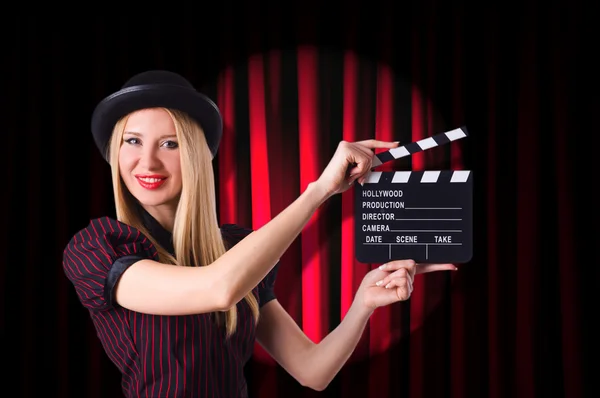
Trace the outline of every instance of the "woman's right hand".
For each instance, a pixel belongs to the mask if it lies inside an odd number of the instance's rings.
[[[363,184],[365,175],[370,171],[374,154],[373,149],[378,148],[383,148],[390,149],[398,146],[399,142],[388,142],[371,139],[354,142],[341,141],[337,149],[332,158],[316,182],[329,196],[346,191],[356,181]]]

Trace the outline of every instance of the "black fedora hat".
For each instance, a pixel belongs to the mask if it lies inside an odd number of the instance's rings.
[[[162,107],[176,109],[185,112],[199,123],[205,134],[207,142],[213,157],[215,156],[222,136],[222,117],[216,104],[209,98],[195,89],[188,80],[176,73],[163,70],[152,70],[137,74],[128,80],[121,89],[105,98],[98,104],[93,112],[91,126],[93,138],[103,157],[108,161],[108,145],[115,123],[121,118],[131,112],[146,108]]]

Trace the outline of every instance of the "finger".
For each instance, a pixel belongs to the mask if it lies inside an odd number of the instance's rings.
[[[416,274],[429,273],[427,272],[442,271],[448,270],[455,271],[459,269],[452,263],[441,264],[440,264],[419,263],[416,267]]]
[[[405,259],[401,260],[394,260],[383,264],[378,268],[385,271],[393,271],[397,270],[401,268],[405,268],[411,271],[416,268],[416,263],[414,260],[410,259]]]
[[[409,297],[413,290],[413,282],[411,278],[410,277],[406,277],[406,286],[408,290],[409,295]],[[401,282],[401,278],[394,278],[393,280],[397,283]]]
[[[395,289],[398,300],[407,300],[410,296],[412,289],[408,283],[406,278],[397,278],[389,282],[385,287],[387,289]]]
[[[357,151],[349,155],[348,161],[351,166],[348,170],[348,175],[351,181],[358,179],[364,176],[366,173],[370,171],[372,163],[372,155],[361,153]]]
[[[375,156],[375,152],[371,149],[365,146],[361,145],[356,145],[355,148],[363,153],[370,159],[370,163],[368,165],[365,170],[361,170],[361,173],[357,175],[356,181],[362,185],[366,182],[367,177],[373,166],[373,161]],[[384,147],[387,148],[389,147]]]
[[[346,160],[349,166],[350,175],[355,174],[354,169],[362,165],[366,164],[371,165],[374,154],[366,148],[360,146],[349,142],[343,141],[339,144],[341,149],[345,154]]]
[[[393,148],[398,146],[400,142],[391,142],[375,140],[366,140],[353,143],[343,142],[343,144],[348,145],[351,150],[348,161],[352,166],[348,171],[348,183],[351,185],[354,181],[358,181],[360,184],[364,184],[367,173],[370,172],[375,154],[371,149],[378,148]]]
[[[373,151],[373,150],[366,146],[362,145],[358,143],[354,143],[353,145],[352,143],[352,148],[357,151],[365,155],[366,157],[373,158],[374,155],[375,157],[375,153]]]
[[[404,267],[385,276],[381,281],[377,282],[379,285],[383,285],[384,286],[388,283],[393,279],[398,278],[406,278],[411,282],[409,283],[413,283],[414,278],[412,272],[408,269]]]
[[[407,272],[410,277],[411,283],[414,279],[414,276],[416,272],[416,264],[414,260],[408,259],[403,260],[396,260],[383,264],[378,268],[382,270],[392,272],[383,278],[383,285],[387,284],[393,278],[401,274],[394,273],[403,270],[400,273]]]
[[[368,140],[357,141],[356,143],[364,146],[371,149],[380,148],[394,148],[398,146],[399,145],[399,141],[395,142],[384,141],[372,139],[368,139]]]

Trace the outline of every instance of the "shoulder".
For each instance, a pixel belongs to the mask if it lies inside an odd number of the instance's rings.
[[[87,225],[72,236],[64,249],[62,262],[65,275],[72,282],[81,301],[85,307],[94,310],[112,309],[113,289],[120,276],[131,264],[141,259],[157,259],[157,252],[150,240],[137,229],[113,218],[107,217],[91,219]]]
[[[104,247],[111,246],[116,247],[123,244],[138,244],[150,247],[152,246],[150,240],[138,229],[111,217],[106,216],[90,219],[87,225],[71,236],[69,241],[66,246],[65,250],[83,246],[90,247]]]
[[[92,218],[87,225],[74,234],[64,248],[63,253],[63,265],[67,271],[86,269],[86,272],[93,270],[97,271],[101,270],[108,271],[118,259],[133,255],[140,257],[152,259],[156,258],[158,254],[156,248],[148,238],[139,230],[127,224],[110,217]]]

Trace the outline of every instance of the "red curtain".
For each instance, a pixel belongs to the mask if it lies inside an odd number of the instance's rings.
[[[316,19],[305,20],[276,7],[265,10],[245,3],[243,16],[227,12],[202,26],[191,12],[174,24],[157,23],[140,30],[123,18],[109,27],[101,19],[46,28],[40,19],[15,19],[6,39],[4,66],[8,71],[0,85],[6,116],[4,141],[6,224],[1,241],[6,264],[0,273],[0,289],[5,293],[0,326],[8,348],[6,386],[12,380],[23,397],[52,396],[98,398],[120,396],[120,375],[104,354],[90,322],[60,268],[62,249],[72,235],[92,218],[113,212],[110,172],[92,144],[88,120],[94,105],[108,92],[118,89],[132,73],[151,68],[179,70],[216,101],[224,114],[225,132],[215,163],[220,221],[260,228],[293,201],[320,174],[341,140],[382,139],[409,143],[465,124],[471,134],[465,139],[383,165],[380,170],[468,169],[474,172],[474,257],[457,271],[417,275],[411,300],[375,311],[352,357],[323,393],[300,386],[258,346],[246,370],[250,394],[257,397],[524,397],[583,397],[594,381],[588,345],[595,336],[583,321],[594,317],[595,263],[586,260],[595,243],[582,231],[589,226],[592,208],[579,205],[589,193],[579,179],[590,167],[580,148],[589,142],[591,106],[579,100],[587,82],[582,63],[581,19],[577,2],[566,8],[561,3],[526,3],[517,11],[493,4],[480,12],[463,4],[429,1],[393,13],[391,3],[369,13],[357,3],[348,3],[343,10],[320,10]],[[364,274],[379,264],[363,264],[354,259],[354,198],[351,191],[325,202],[282,258],[275,289],[278,300],[316,344],[342,321]]]
[[[453,127],[450,122],[436,119],[433,102],[424,95],[416,82],[408,84],[385,63],[363,58],[351,50],[333,54],[307,45],[283,56],[279,50],[253,55],[241,70],[227,69],[221,76],[218,87],[218,104],[223,111],[227,129],[218,160],[220,179],[220,216],[222,222],[240,222],[259,229],[319,176],[339,140],[353,141],[371,138],[409,143]],[[310,338],[317,343],[345,316],[364,274],[376,264],[363,264],[354,259],[354,196],[349,192],[316,212],[298,241],[298,246],[283,257],[276,288],[278,298]],[[436,341],[427,341],[419,331],[437,306],[449,306],[452,280],[448,275],[432,275],[427,279],[417,277],[412,300],[408,303],[382,308],[376,311],[346,370],[340,376],[340,392],[344,397],[361,391],[360,396],[392,396],[395,369],[402,371],[402,359],[392,357],[394,348],[410,338],[410,348],[405,354],[412,370],[410,390],[419,397],[426,382],[423,374],[425,346],[431,346]],[[252,378],[256,393],[262,396],[277,396],[291,387],[278,382],[276,366],[257,344]],[[455,170],[463,167],[459,143],[438,152],[437,162],[445,162]],[[423,169],[431,155],[419,153],[410,160],[412,169]],[[289,107],[289,102],[298,103],[293,110],[297,122],[286,123],[283,108]],[[234,101],[239,85],[248,85],[241,99]],[[405,97],[405,106],[394,110],[398,97]],[[248,123],[236,128],[243,115],[248,114]],[[241,160],[236,155],[248,149],[250,153]],[[393,164],[385,164],[381,170],[394,170]],[[281,84],[283,75],[288,76],[287,84]],[[431,363],[439,363],[439,358],[433,357]],[[445,366],[442,362],[438,367],[442,373]],[[455,121],[462,118],[458,110]],[[355,380],[366,381],[357,385]]]
[[[351,141],[371,138],[408,143],[466,124],[474,137],[381,166],[381,170],[476,169],[476,256],[458,272],[417,276],[411,301],[376,310],[351,360],[324,394],[332,396],[446,396],[533,397],[551,390],[544,375],[554,375],[564,396],[581,396],[583,384],[581,343],[566,337],[580,334],[575,288],[578,278],[570,271],[574,247],[570,205],[575,197],[568,178],[569,161],[565,152],[566,124],[572,108],[566,103],[569,87],[557,80],[542,87],[539,64],[551,63],[553,76],[559,76],[572,66],[536,45],[541,33],[523,28],[504,54],[498,51],[500,22],[494,19],[480,33],[489,45],[477,67],[467,63],[461,10],[454,10],[446,38],[433,28],[434,17],[422,26],[413,26],[409,40],[391,43],[389,37],[381,36],[376,56],[358,51],[352,45],[335,50],[307,44],[286,52],[278,49],[251,54],[247,64],[225,70],[218,83],[219,105],[225,111],[227,132],[219,157],[221,217],[223,222],[238,221],[259,228],[292,201],[323,170],[339,139]],[[343,319],[364,274],[378,264],[363,264],[354,259],[354,196],[349,192],[322,207],[283,259],[276,286],[277,297],[311,339],[317,343]],[[263,397],[320,395],[297,386],[257,345],[250,381],[254,394]],[[555,289],[556,315],[543,308],[548,289]],[[404,61],[390,61],[389,53],[398,47],[408,52]],[[557,259],[543,253],[547,240],[555,241]],[[548,325],[559,329],[540,341],[539,333]],[[542,171],[554,167],[556,180],[543,179]],[[540,201],[551,192],[553,205],[540,208]],[[552,147],[540,143],[548,133],[556,141]],[[552,30],[548,30],[561,46],[569,45]],[[545,272],[557,272],[552,279],[538,277]],[[474,75],[483,82],[481,87],[473,88]],[[553,233],[546,229],[549,225],[562,225]],[[515,101],[512,109],[498,101]],[[552,96],[552,104],[543,97],[543,91]],[[549,349],[551,341],[563,348]],[[544,149],[553,153],[544,157],[540,152]],[[548,156],[554,160],[554,165],[547,164]]]

